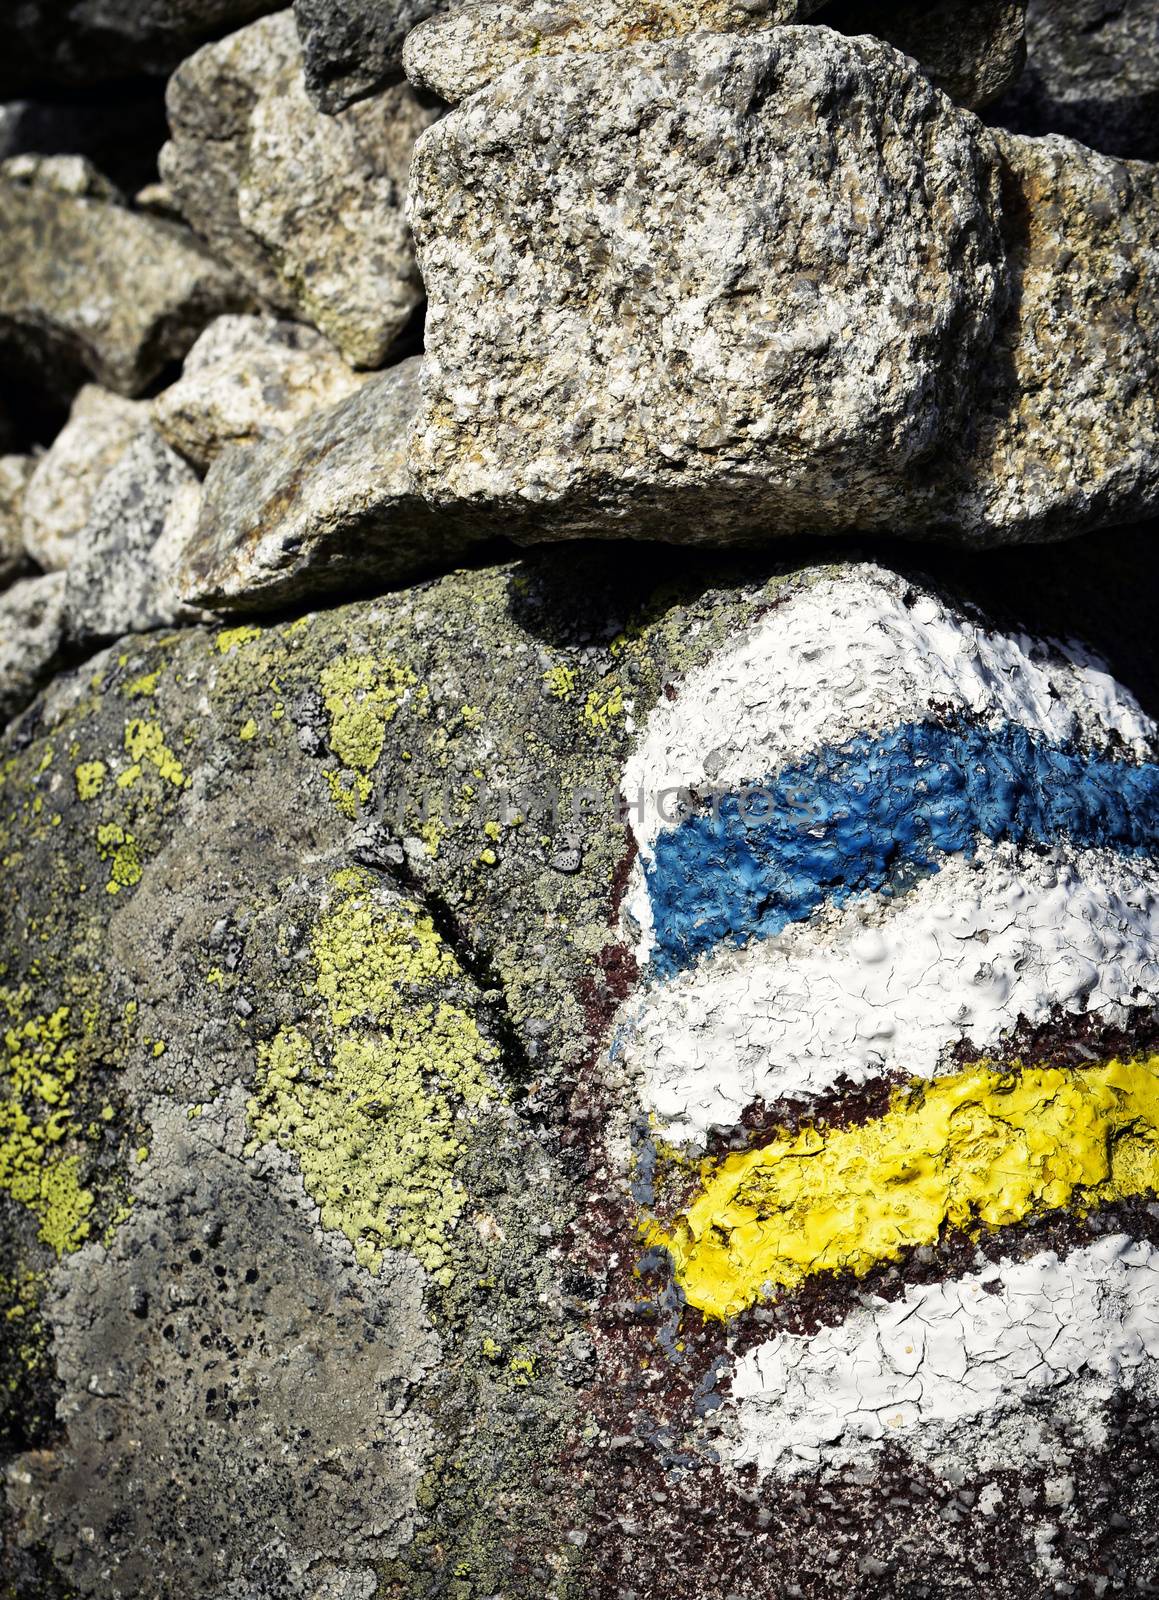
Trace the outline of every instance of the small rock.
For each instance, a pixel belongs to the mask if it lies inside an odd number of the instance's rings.
[[[28,485],[23,504],[23,541],[28,554],[46,572],[66,569],[77,547],[77,539],[88,520],[96,492],[104,478],[147,424],[149,410],[144,403],[128,400],[93,384],[81,388],[73,403],[68,422],[35,467]]]
[[[280,436],[315,412],[335,404],[357,389],[363,380],[351,370],[322,335],[301,324],[260,317],[228,316],[217,319],[198,340],[186,359],[180,380],[161,393],[153,404],[153,422],[166,441],[197,468],[205,471],[223,448]]]
[[[87,373],[118,394],[137,395],[170,361],[181,358],[206,323],[222,311],[242,309],[248,296],[232,274],[212,259],[187,230],[128,210],[90,166],[77,158],[16,158],[0,165],[0,345],[9,375],[62,398],[70,397]]]
[[[305,86],[315,106],[329,115],[337,112],[400,78],[403,41],[410,30],[425,18],[448,8],[449,0],[294,0],[294,14],[303,49]]]
[[[30,455],[7,454],[0,456],[0,587],[5,586],[21,574],[28,564],[23,538],[22,515],[24,499],[28,483],[36,465],[36,458]]]
[[[304,318],[320,329],[355,367],[378,367],[424,297],[403,210],[414,139],[438,116],[403,83],[332,118],[312,107],[304,88],[301,52],[291,12],[286,10],[202,49],[181,66],[169,84],[168,105],[173,137],[160,153],[161,172],[187,219],[273,309]]]
[[[208,473],[197,534],[185,552],[177,587],[185,599],[225,610],[265,610],[301,597],[349,589],[362,579],[392,583],[460,557],[480,536],[464,522],[451,522],[430,511],[413,493],[405,459],[406,434],[417,404],[421,358],[415,357],[373,377],[342,403],[314,416],[285,436],[247,450],[225,450]]]
[[[0,721],[7,722],[19,712],[60,666],[66,641],[64,574],[50,574],[19,579],[0,595]]]
[[[182,607],[171,587],[175,548],[187,539],[200,489],[192,469],[150,429],[143,431],[103,480],[67,575],[68,620],[72,638],[85,646],[192,618],[194,614]]]
[[[84,155],[123,192],[130,193],[156,176],[156,153],[166,137],[163,83],[147,80],[138,84],[121,84],[114,95],[15,100],[0,106],[0,159],[29,152],[47,155]]]

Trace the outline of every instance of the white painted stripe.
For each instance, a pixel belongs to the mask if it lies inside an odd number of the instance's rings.
[[[874,896],[738,950],[719,946],[685,973],[632,996],[621,1015],[616,1047],[639,1080],[641,1100],[665,1141],[697,1149],[712,1128],[731,1129],[752,1100],[817,1096],[845,1077],[857,1084],[894,1070],[915,1077],[935,1076],[950,1046],[966,1038],[983,1053],[1022,1017],[1032,1025],[1047,1021],[1053,1008],[1121,1022],[1126,1005],[1159,1002],[1159,868],[1144,860],[1060,846],[1046,856],[1002,844],[982,848],[975,863],[957,857],[894,902]]]
[[[658,702],[624,768],[623,793],[630,808],[643,796],[642,814],[633,819],[637,840],[644,851],[666,825],[653,798],[660,792],[690,786],[728,788],[759,780],[828,743],[842,742],[858,732],[877,732],[948,707],[989,722],[1014,721],[1049,738],[1102,745],[1115,732],[1141,756],[1148,753],[1157,728],[1130,693],[1081,648],[985,630],[885,569],[870,565],[800,586],[749,630],[740,641],[685,677],[675,700]]]
[[[740,1358],[731,1384],[735,1407],[725,1445],[733,1461],[784,1477],[812,1469],[822,1460],[832,1468],[870,1457],[891,1437],[925,1458],[983,1457],[988,1470],[1025,1466],[1035,1445],[1026,1407],[1051,1390],[1051,1410],[1097,1447],[1106,1432],[1102,1408],[1116,1390],[1140,1388],[1153,1397],[1159,1384],[1159,1251],[1120,1234],[1076,1250],[1061,1261],[1052,1251],[934,1286],[909,1287],[896,1303],[875,1298],[840,1324],[809,1337],[781,1334]]]

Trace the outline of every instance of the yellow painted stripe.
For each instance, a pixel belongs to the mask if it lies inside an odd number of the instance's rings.
[[[888,1112],[867,1124],[824,1132],[808,1129],[780,1137],[758,1149],[702,1164],[700,1191],[670,1231],[653,1225],[648,1237],[668,1248],[689,1303],[712,1317],[725,1318],[757,1302],[774,1287],[792,1287],[814,1273],[848,1271],[860,1276],[912,1246],[935,1243],[943,1226],[1006,1225],[1049,1210],[1090,1207],[1159,1189],[1159,1055],[1143,1061],[1108,1063],[1075,1069],[1036,1068],[1007,1072],[981,1064],[954,1075],[896,1092]]]

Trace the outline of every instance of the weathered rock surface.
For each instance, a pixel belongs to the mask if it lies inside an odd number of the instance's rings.
[[[217,319],[198,340],[185,360],[181,378],[158,396],[151,407],[155,426],[168,443],[198,469],[205,471],[224,448],[281,436],[316,411],[327,409],[355,391],[362,382],[321,334],[301,324],[269,318],[230,316]]]
[[[679,1270],[639,1234],[686,1169],[655,1159],[649,1072],[688,1091],[675,1052],[640,1061],[639,1015],[683,980],[639,979],[616,917],[635,846],[614,806],[622,789],[636,842],[650,837],[630,789],[681,771],[727,785],[804,758],[831,737],[886,737],[898,716],[999,741],[1005,716],[1070,759],[1108,759],[1119,779],[1152,782],[1159,683],[1149,531],[1073,547],[1066,565],[1016,551],[944,567],[951,596],[916,575],[851,564],[783,572],[563,550],[274,626],[127,640],[57,683],[10,732],[0,757],[0,959],[9,1032],[2,1103],[28,1118],[17,1168],[0,1167],[1,1290],[22,1334],[0,1348],[5,1394],[16,1397],[0,1551],[16,1593],[195,1600],[363,1597],[385,1582],[420,1600],[577,1600],[627,1591],[675,1600],[787,1591],[903,1597],[949,1573],[948,1595],[1044,1600],[1097,1569],[1123,1588],[1152,1560],[1156,1511],[1154,1215],[1120,1196],[939,1238],[853,1279],[826,1270],[726,1323],[691,1310]],[[977,894],[923,926],[931,966],[951,971],[947,996],[987,1019],[1018,998],[1027,1014],[992,1046],[998,1062],[1051,1060],[1061,1092],[1110,1050],[1134,1061],[1155,1037],[1154,860],[1117,857],[1133,894],[1101,906],[1075,951],[1045,922],[1031,964]],[[792,995],[794,950],[854,977],[841,1003],[871,1010],[886,978],[876,953],[932,884],[987,881],[987,842],[867,906],[835,908],[787,936],[716,952],[721,966],[779,962]],[[896,1086],[873,1056],[893,1035],[849,1034],[883,1098],[779,1099],[763,1109],[811,1132],[818,1157],[879,1122]],[[1046,866],[1067,877],[1070,844],[1029,849],[1016,918],[1037,905]],[[803,997],[800,1022],[811,1051],[759,1058],[763,1073],[796,1072],[835,1022]],[[710,1088],[758,1053],[740,1031],[711,1059]],[[1106,672],[1076,645],[1046,647],[1022,630],[1072,640],[1075,622],[1113,654]],[[940,1042],[972,1046],[961,1009],[925,1013]],[[973,583],[1017,608],[993,623],[963,606]],[[952,1050],[935,1058],[932,1097],[966,1070]],[[713,1162],[760,1150],[743,1123]],[[893,1396],[888,1444],[861,1409]],[[789,1027],[798,1011],[774,1003],[761,1025]],[[1117,858],[1111,847],[1086,852],[1096,876]],[[702,1032],[720,1022],[706,986]]]
[[[416,29],[405,43],[404,60],[409,79],[454,104],[483,87],[509,67],[531,58],[586,52],[613,53],[646,40],[659,42],[703,31],[743,35],[764,32],[774,26],[804,21],[820,11],[816,20],[846,32],[876,34],[919,60],[930,78],[963,104],[977,106],[1000,95],[1016,78],[1022,66],[1025,0],[883,0],[877,5],[823,5],[823,0],[690,0],[658,6],[643,0],[600,0],[582,5],[575,0],[542,0],[531,8],[506,0],[484,0],[481,4],[454,5]]]
[[[67,397],[88,373],[107,388],[129,395],[140,393],[168,363],[182,356],[208,321],[225,311],[243,309],[249,296],[234,275],[211,257],[188,230],[131,212],[116,201],[91,167],[75,158],[17,158],[0,166],[0,345],[6,374]]]
[[[306,90],[319,109],[331,115],[400,78],[402,71],[402,46],[408,32],[425,18],[448,8],[448,0],[294,0],[294,16],[302,44]]]
[[[200,41],[275,8],[271,0],[62,0],[20,0],[0,16],[0,96],[17,96],[33,86],[83,86],[141,74],[160,75],[170,72]]]
[[[26,551],[44,572],[66,569],[78,547],[78,538],[88,521],[95,496],[104,478],[148,423],[148,406],[90,384],[78,391],[67,424],[36,463],[23,500],[23,540]]]
[[[63,662],[67,637],[64,574],[48,574],[19,578],[0,593],[0,721],[5,723],[28,703]]]
[[[353,366],[374,367],[380,364],[424,295],[403,210],[412,148],[419,133],[438,116],[402,84],[333,118],[314,109],[305,92],[300,48],[291,11],[286,10],[201,49],[180,67],[169,84],[168,105],[173,137],[160,154],[161,173],[189,222],[273,309],[303,318],[321,330]]]
[[[518,65],[453,111],[420,144],[412,178],[412,217],[429,298],[422,404],[409,453],[417,489],[440,508],[495,516],[516,539],[622,534],[716,542],[862,527],[990,542],[1057,536],[1146,513],[1158,486],[1159,222],[1154,168],[1128,168],[1062,141],[997,140],[941,96],[891,47],[806,26],[740,39],[705,35],[603,55],[561,55]]]
[[[406,437],[417,406],[421,358],[415,357],[372,377],[355,395],[303,423],[286,436],[245,451],[225,451],[207,476],[198,528],[183,555],[177,583],[184,598],[221,610],[274,609],[301,595],[356,591],[362,583],[395,584],[457,561],[482,539],[469,520],[457,523],[432,512],[413,491],[406,463]]]
[[[30,455],[9,454],[0,456],[0,587],[5,586],[29,564],[23,540],[23,506],[28,483],[36,465],[36,458]]]
[[[995,113],[995,119],[1015,131],[1035,135],[1059,132],[1112,155],[1152,161],[1159,160],[1159,9],[1149,0],[1030,0],[1027,9],[1028,66],[1020,85]]]
[[[192,527],[201,490],[193,471],[153,430],[146,427],[105,476],[96,494],[67,572],[67,609],[71,638],[88,648],[127,632],[158,628],[192,614],[180,604],[172,585],[177,557]]]

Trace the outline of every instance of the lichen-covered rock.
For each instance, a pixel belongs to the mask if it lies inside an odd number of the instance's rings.
[[[402,45],[409,31],[424,19],[449,7],[450,0],[294,0],[294,15],[302,46],[306,90],[320,110],[331,115],[398,79],[402,72]]]
[[[1027,0],[1028,68],[1013,95],[994,111],[996,120],[1015,131],[1035,135],[1058,132],[1115,156],[1153,161],[1159,160],[1159,13],[1151,0]]]
[[[160,75],[168,72],[202,40],[275,8],[275,0],[97,0],[20,0],[0,16],[0,96],[14,96],[27,92],[30,86],[87,86],[142,74]]]
[[[917,58],[930,78],[963,104],[979,105],[1000,95],[1017,77],[1023,57],[1024,0],[884,0],[877,5],[823,6],[823,0],[683,0],[657,6],[646,0],[587,0],[542,0],[532,8],[502,0],[485,0],[477,4],[439,6],[433,19],[416,28],[405,43],[404,59],[409,79],[454,104],[482,88],[509,67],[527,59],[577,52],[613,53],[646,40],[661,41],[705,31],[733,34],[761,33],[777,25],[803,21],[820,11],[819,21],[847,32],[876,34]]]
[[[291,11],[286,10],[198,51],[173,75],[167,96],[173,137],[160,154],[161,173],[189,222],[247,281],[270,307],[311,321],[355,367],[378,367],[423,297],[403,208],[414,139],[438,116],[402,84],[333,118],[317,112],[305,93],[300,49]]]
[[[143,429],[104,478],[92,502],[88,520],[76,540],[76,550],[66,572],[70,637],[89,648],[126,632],[157,628],[194,614],[179,601],[172,582],[178,554],[195,520],[200,489],[192,469],[150,428]]]
[[[367,583],[396,584],[457,561],[481,540],[468,518],[457,522],[433,513],[413,491],[406,463],[406,437],[417,406],[421,358],[415,357],[370,378],[355,395],[305,421],[287,435],[251,449],[225,451],[207,476],[198,527],[183,553],[176,584],[185,599],[223,610],[259,611],[278,608],[296,597],[352,591]]]
[[[238,279],[206,252],[188,230],[132,212],[112,198],[109,189],[95,191],[93,169],[79,160],[18,158],[0,167],[0,345],[6,373],[59,396],[70,396],[88,373],[107,388],[129,396],[140,393],[169,362],[182,357],[207,322],[224,311],[243,309],[248,297]]]
[[[565,54],[516,66],[451,113],[420,142],[412,182],[412,217],[429,298],[422,401],[409,454],[417,489],[442,509],[491,517],[516,539],[621,534],[719,543],[862,527],[987,542],[1052,537],[1145,514],[1159,486],[1159,296],[1159,211],[1154,168],[1127,168],[1062,141],[997,140],[928,85],[892,47],[807,26],[743,38],[699,34],[675,43],[628,46],[615,56]]]
[[[66,426],[36,463],[23,499],[23,540],[26,551],[44,572],[66,569],[78,547],[78,538],[88,521],[94,498],[101,482],[148,423],[148,405],[130,400],[95,385],[86,385],[76,394]]]
[[[941,581],[861,563],[767,570],[668,554],[662,571],[628,552],[558,551],[274,625],[128,639],[55,683],[9,734],[0,757],[0,1004],[7,1020],[0,1094],[0,1293],[21,1337],[0,1346],[11,1421],[0,1551],[16,1593],[196,1600],[319,1600],[392,1591],[414,1600],[861,1593],[901,1600],[952,1573],[946,1594],[1045,1600],[1097,1571],[1124,1589],[1154,1554],[1159,1141],[1156,646],[1149,529],[1077,546],[1051,569],[1024,550],[941,562]],[[704,1315],[724,1239],[727,1303]],[[791,1211],[794,1227],[772,1229],[760,1196]],[[999,597],[997,619],[970,609],[973,590]]]
[[[5,586],[29,564],[23,537],[23,506],[28,483],[36,466],[36,458],[30,455],[8,454],[0,456],[0,587]]]
[[[0,724],[5,723],[28,703],[63,662],[67,637],[64,574],[48,574],[19,578],[0,593]]]
[[[300,324],[267,318],[231,316],[217,319],[198,340],[185,360],[181,378],[158,396],[152,407],[154,424],[166,441],[198,469],[205,471],[224,448],[281,436],[313,413],[331,407],[357,389],[362,381],[319,333]]]

